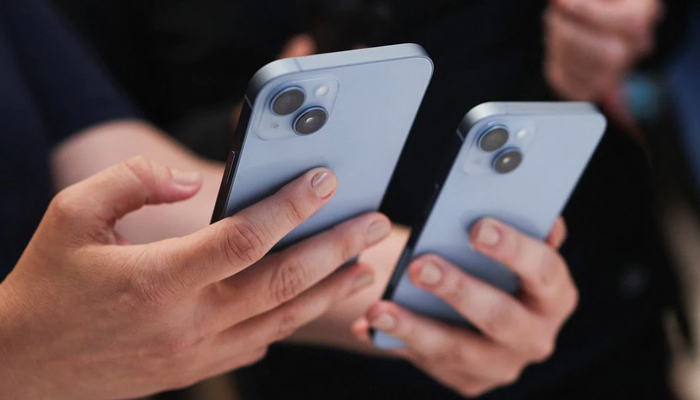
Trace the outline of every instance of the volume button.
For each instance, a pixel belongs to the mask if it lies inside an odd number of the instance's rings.
[[[235,168],[235,163],[236,155],[235,151],[232,151],[229,155],[227,162],[227,168],[225,173],[224,180],[225,184],[229,184],[232,177],[233,172]]]

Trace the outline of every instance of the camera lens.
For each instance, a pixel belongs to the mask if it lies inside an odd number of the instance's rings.
[[[297,111],[304,104],[306,97],[304,92],[301,88],[293,87],[280,92],[272,101],[272,109],[275,114],[282,116],[287,116]]]
[[[492,128],[482,135],[481,139],[479,144],[482,150],[488,152],[493,152],[500,149],[505,146],[509,139],[509,133],[506,128],[501,126],[497,126]]]
[[[516,170],[522,163],[524,158],[522,152],[516,149],[510,149],[512,150],[507,150],[502,153],[495,159],[493,167],[495,171],[501,174],[507,174],[512,172]]]
[[[294,126],[296,132],[301,135],[309,135],[317,132],[324,127],[328,119],[328,115],[325,109],[318,107],[307,110],[298,117]]]

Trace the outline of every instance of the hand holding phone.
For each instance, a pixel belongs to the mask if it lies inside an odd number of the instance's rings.
[[[420,45],[405,44],[278,60],[262,68],[252,79],[234,141],[213,218],[213,223],[233,214],[263,198],[311,168],[327,167],[337,175],[339,182],[338,192],[328,205],[282,240],[277,249],[288,246],[348,219],[379,208],[392,175],[432,76],[433,64]]]
[[[265,256],[278,240],[332,200],[338,182],[331,171],[320,169],[309,171],[280,191],[228,219],[187,236],[143,245],[131,245],[115,230],[115,222],[143,206],[182,201],[194,196],[203,185],[198,175],[179,172],[139,157],[124,162],[64,190],[55,198],[16,267],[0,287],[0,355],[3,371],[0,375],[0,399],[49,399],[140,398],[149,394],[180,387],[247,365],[263,358],[268,347],[372,283],[374,272],[369,266],[359,264],[337,270],[350,254],[361,252],[391,232],[390,220],[372,212],[271,256]]]
[[[353,332],[360,341],[370,342],[369,329],[400,342],[403,346],[388,351],[410,362],[438,381],[466,397],[477,397],[499,387],[515,383],[527,366],[546,360],[552,355],[557,337],[562,326],[577,305],[577,290],[570,276],[567,265],[558,254],[558,249],[565,240],[567,227],[560,218],[545,242],[530,237],[499,221],[490,219],[478,222],[470,232],[475,247],[483,256],[497,260],[511,270],[516,271],[523,283],[523,290],[518,299],[464,272],[460,267],[437,255],[427,255],[418,258],[410,264],[407,273],[412,283],[426,293],[438,298],[464,318],[470,320],[474,328],[446,323],[414,312],[389,301],[384,301],[370,308],[365,317],[354,323]],[[539,260],[549,260],[546,264]]]
[[[577,305],[577,292],[566,263],[557,252],[566,235],[565,223],[557,219],[603,135],[607,122],[592,105],[580,103],[490,103],[475,108],[464,119],[455,138],[455,144],[438,179],[434,199],[416,225],[382,303],[375,306],[355,326],[356,335],[367,338],[369,328],[375,345],[406,358],[439,380],[465,395],[477,395],[516,380],[527,365],[545,360],[552,354],[558,333]]]

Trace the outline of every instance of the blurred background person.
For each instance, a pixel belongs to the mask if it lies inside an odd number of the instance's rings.
[[[639,64],[662,59],[680,43],[687,15],[685,1],[637,0],[545,0],[472,2],[439,0],[429,2],[373,1],[304,1],[292,2],[215,0],[159,2],[56,0],[152,121],[173,131],[176,138],[206,157],[222,160],[236,117],[236,108],[254,71],[280,54],[291,55],[414,41],[424,46],[436,63],[436,74],[395,176],[384,210],[396,221],[407,225],[426,202],[430,184],[457,124],[466,111],[485,101],[549,100],[558,99],[598,101],[613,117],[614,123],[565,212],[570,234],[563,251],[582,296],[579,309],[563,330],[554,356],[546,363],[528,368],[516,384],[486,395],[488,399],[569,398],[669,398],[668,366],[669,356],[662,320],[664,310],[681,310],[673,268],[655,219],[654,186],[643,131],[629,120],[629,110],[621,93],[629,72]],[[265,362],[238,374],[245,399],[275,399],[292,394],[312,398],[456,398],[461,388],[449,374],[430,379],[425,373],[436,375],[428,365],[421,371],[403,361],[372,358],[335,350],[283,345],[273,350]],[[356,318],[373,302],[373,298],[351,305]],[[337,347],[345,347],[346,337],[338,334]],[[315,326],[339,322],[321,319]],[[346,330],[353,317],[348,320],[338,324]],[[378,282],[375,297],[383,290]]]

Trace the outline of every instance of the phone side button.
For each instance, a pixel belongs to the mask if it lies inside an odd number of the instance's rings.
[[[235,168],[235,163],[236,155],[235,151],[232,151],[229,155],[227,162],[227,168],[225,172],[224,178],[224,182],[225,184],[229,184],[234,170]]]

